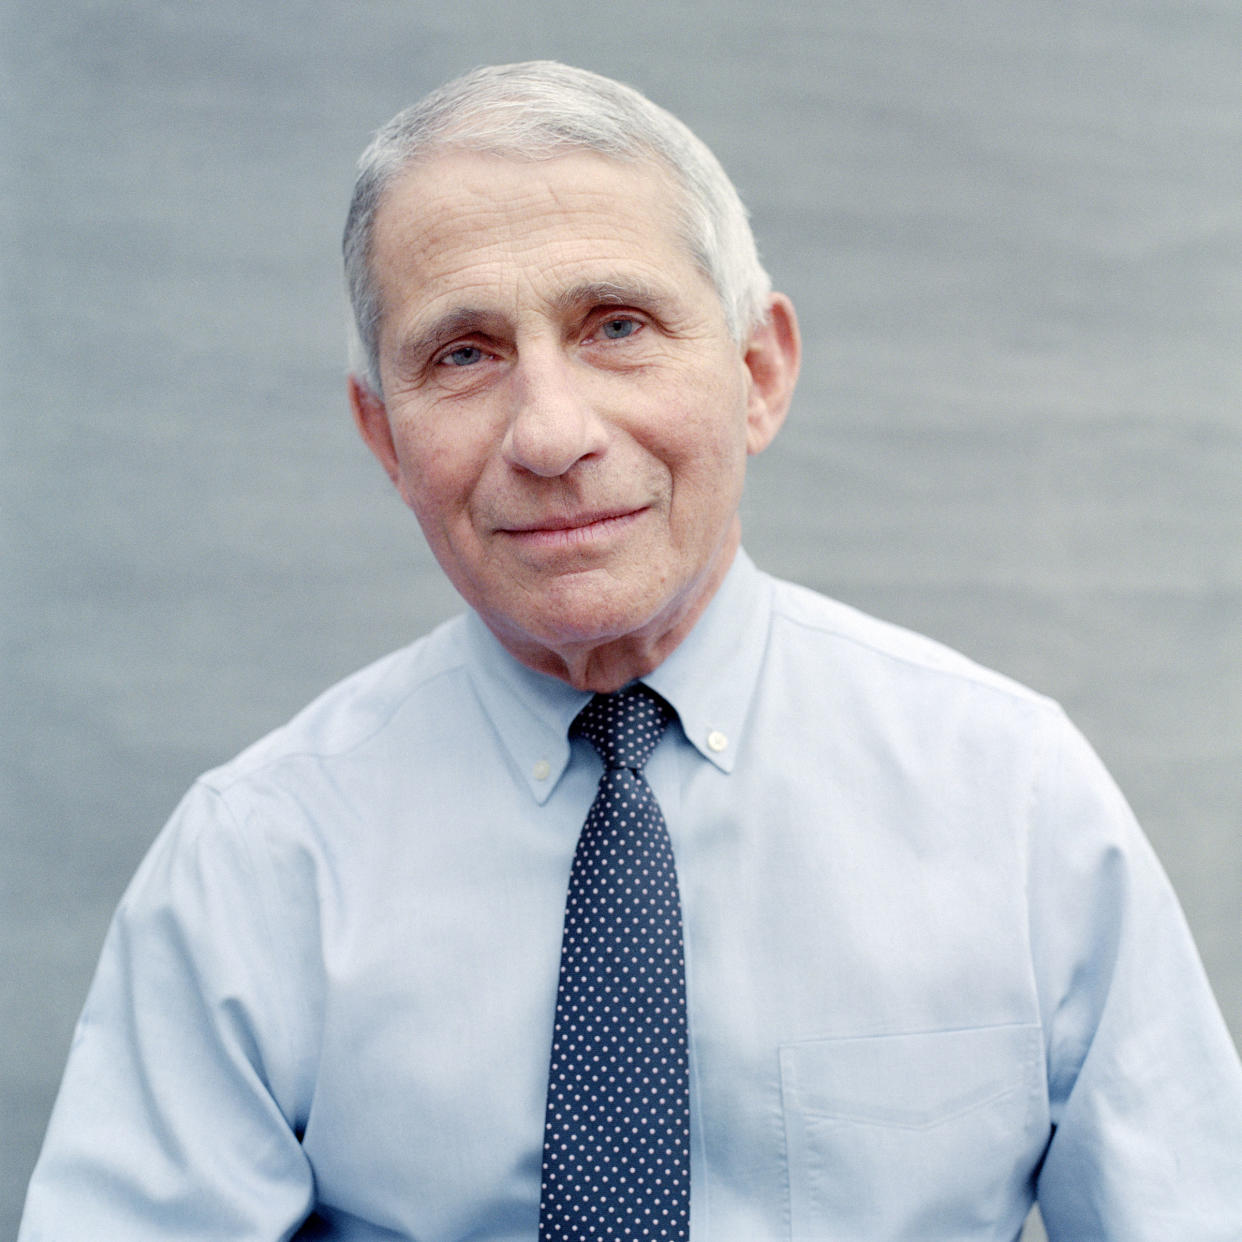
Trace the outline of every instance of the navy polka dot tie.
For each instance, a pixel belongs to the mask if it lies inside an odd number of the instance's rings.
[[[569,882],[548,1091],[539,1232],[540,1241],[626,1239],[659,1242],[689,1238],[689,1090],[682,924],[674,860],[665,820],[641,770],[675,713],[643,685],[612,694],[595,696],[577,717],[570,731],[586,738],[598,751],[606,767],[579,839]]]

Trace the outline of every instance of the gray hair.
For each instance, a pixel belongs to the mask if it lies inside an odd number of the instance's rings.
[[[345,274],[353,315],[350,368],[380,394],[378,343],[382,306],[371,264],[375,215],[392,180],[413,165],[449,150],[470,150],[522,159],[542,159],[584,149],[621,162],[654,162],[669,173],[680,198],[678,228],[692,258],[714,284],[732,337],[740,343],[765,317],[770,280],[759,261],[744,205],[716,157],[683,123],[632,88],[602,76],[549,60],[480,68],[437,89],[381,127],[361,157],[343,238]]]

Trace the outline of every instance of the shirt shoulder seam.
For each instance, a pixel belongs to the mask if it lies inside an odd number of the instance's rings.
[[[828,636],[880,657],[908,667],[968,682],[980,688],[994,691],[1014,700],[1027,702],[1055,715],[1063,711],[1055,699],[1004,674],[981,665],[939,641],[870,616],[848,605],[809,593],[815,599],[820,599],[830,607],[845,610],[864,624],[907,637],[926,649],[928,654],[900,651],[890,644],[852,632],[828,618],[815,618],[798,615],[777,595],[772,604],[773,618],[804,630]],[[934,652],[940,659],[928,658]]]
[[[233,789],[286,764],[300,760],[324,761],[343,757],[371,742],[387,728],[398,711],[419,691],[441,678],[457,674],[465,668],[466,660],[459,658],[428,671],[394,695],[372,724],[336,746],[297,745],[286,748],[278,746],[281,735],[292,731],[300,720],[310,714],[327,698],[339,690],[343,683],[324,692],[286,722],[226,762],[201,774],[193,783],[224,798]],[[248,756],[267,745],[275,746],[272,754]],[[380,660],[394,660],[411,650],[406,648]],[[353,676],[358,677],[365,675],[365,669]]]

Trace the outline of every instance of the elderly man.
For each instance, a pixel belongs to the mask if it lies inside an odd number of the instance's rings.
[[[681,124],[626,87],[544,62],[475,72],[394,119],[364,155],[344,241],[359,344],[350,393],[357,424],[471,611],[343,683],[269,738],[196,784],[142,866],[111,928],[28,1201],[22,1242],[71,1239],[624,1239],[1015,1240],[1037,1196],[1052,1238],[1221,1242],[1242,1237],[1242,1075],[1168,884],[1100,764],[1053,704],[941,648],[759,572],[740,549],[738,508],[747,456],[765,449],[786,416],[800,356],[793,307],[768,288],[737,196],[711,154]]]

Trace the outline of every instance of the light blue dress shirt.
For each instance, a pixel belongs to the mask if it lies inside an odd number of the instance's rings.
[[[1037,1191],[1050,1237],[1068,1242],[1235,1242],[1242,1237],[1242,1074],[1172,892],[1118,792],[1054,704],[929,642],[759,573],[742,554],[694,632],[648,680],[680,713],[645,769],[671,829],[684,905],[692,1067],[692,1235],[701,1242],[1015,1240]],[[115,916],[26,1205],[22,1242],[331,1239],[536,1242],[545,1093],[565,890],[577,836],[600,774],[597,756],[565,732],[587,696],[521,667],[469,616],[344,681],[283,728],[196,783],[143,864]]]

